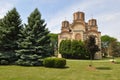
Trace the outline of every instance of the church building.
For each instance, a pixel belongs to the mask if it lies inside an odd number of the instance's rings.
[[[67,40],[65,39],[70,40],[78,40],[85,41],[90,35],[94,35],[96,40],[96,43],[99,47],[101,50],[101,32],[98,31],[98,29],[97,20],[92,18],[93,19],[89,19],[88,22],[85,22],[85,16],[84,12],[77,11],[79,12],[75,12],[73,15],[73,21],[72,23],[68,23],[70,22],[66,20],[62,22],[61,29],[61,31],[58,35],[58,48],[59,46],[59,45],[62,40]],[[101,59],[101,53],[100,51],[95,54],[95,59]]]

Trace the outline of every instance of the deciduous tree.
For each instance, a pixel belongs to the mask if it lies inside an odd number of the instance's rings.
[[[86,44],[87,49],[90,55],[90,59],[93,60],[96,52],[100,50],[98,46],[97,44],[96,46],[95,36],[92,35],[90,36],[89,37]]]

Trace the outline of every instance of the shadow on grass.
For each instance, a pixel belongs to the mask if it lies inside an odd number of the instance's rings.
[[[51,67],[39,66],[21,66],[24,67],[40,67],[49,68],[53,69],[51,68],[56,69],[68,69],[69,67],[68,66],[62,67]],[[18,66],[20,66],[19,64]]]
[[[57,69],[68,69],[70,67],[66,66],[64,67],[44,67],[46,68]]]
[[[68,69],[70,67],[66,66],[62,68],[55,68],[58,69]]]
[[[101,70],[113,70],[109,67],[96,67],[96,69]]]
[[[120,64],[120,62],[115,62],[115,64]]]

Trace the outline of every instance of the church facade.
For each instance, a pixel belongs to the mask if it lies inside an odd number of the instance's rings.
[[[76,12],[73,14],[73,21],[72,23],[68,23],[70,22],[66,20],[62,22],[61,29],[61,31],[58,35],[58,48],[59,46],[59,45],[62,40],[67,40],[65,39],[70,40],[78,40],[85,41],[90,35],[94,35],[96,40],[96,43],[99,47],[101,50],[101,32],[98,31],[98,29],[97,20],[92,18],[93,19],[88,20],[88,22],[85,22],[85,16],[84,12],[78,12],[80,11]],[[96,60],[97,59],[101,59],[101,52],[97,52],[95,55]]]

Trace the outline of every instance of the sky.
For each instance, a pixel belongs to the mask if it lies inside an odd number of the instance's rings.
[[[80,11],[85,13],[85,20],[87,23],[89,19],[93,18],[97,19],[98,29],[101,33],[101,35],[109,35],[109,36],[117,38],[120,42],[120,0],[0,0],[0,18],[3,18],[6,14],[9,11],[13,8],[15,7],[19,13],[21,17],[23,23],[27,23],[27,19],[29,15],[33,12],[35,8],[38,8],[42,16],[42,19],[45,19],[46,24],[47,22],[47,27],[50,31],[52,33],[60,33],[61,29],[61,22],[65,20],[68,20],[71,24],[73,20],[73,13]]]

